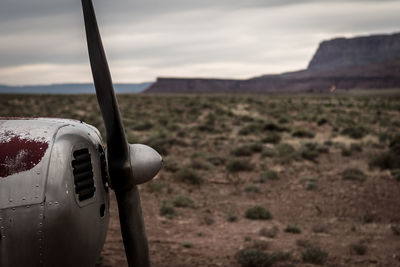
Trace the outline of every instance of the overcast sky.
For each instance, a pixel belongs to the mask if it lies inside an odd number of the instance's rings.
[[[316,50],[320,41],[338,37],[348,37],[379,33],[391,33],[400,31],[400,1],[354,1],[231,0],[94,0],[97,16],[114,82],[122,83],[152,81],[159,77],[198,77],[247,78],[269,73],[277,73],[305,68]],[[0,0],[0,84],[42,84],[92,81],[87,54],[86,44],[80,0]]]

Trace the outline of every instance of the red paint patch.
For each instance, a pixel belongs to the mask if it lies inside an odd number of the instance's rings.
[[[29,170],[36,166],[40,162],[44,155],[48,147],[48,143],[29,139],[24,139],[17,136],[10,136],[7,141],[0,141],[0,177],[6,177],[11,175],[17,173]]]

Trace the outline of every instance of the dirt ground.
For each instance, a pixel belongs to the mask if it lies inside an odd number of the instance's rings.
[[[141,142],[155,147],[165,158],[164,168],[152,182],[140,186],[143,210],[153,266],[312,266],[316,264],[328,266],[400,266],[400,179],[395,173],[400,163],[371,163],[382,154],[389,153],[400,127],[400,93],[392,95],[338,95],[306,96],[302,95],[268,96],[122,96],[119,100],[128,138],[131,143]],[[42,116],[65,117],[83,120],[104,130],[94,96],[7,96],[0,100],[1,116]],[[127,266],[120,231],[115,196],[110,192],[111,202],[109,231],[98,266]],[[249,249],[261,255],[285,255],[271,262],[260,263],[244,257],[238,252]],[[263,219],[250,218],[246,212],[255,205],[265,208],[271,216]],[[311,249],[317,249],[316,256],[307,259]],[[345,175],[350,169],[357,174],[349,177]]]

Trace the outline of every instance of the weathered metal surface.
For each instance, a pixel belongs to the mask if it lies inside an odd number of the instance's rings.
[[[20,120],[0,120],[0,174],[0,209],[16,207],[23,205],[30,205],[42,203],[44,199],[44,193],[51,148],[55,134],[65,123],[45,121],[41,119],[22,119]]]
[[[93,127],[77,121],[50,119],[35,119],[33,120],[0,120],[0,128],[2,132],[12,129],[17,133],[20,139],[36,140],[41,137],[40,142],[44,142],[49,145],[40,161],[30,169],[20,171],[0,179],[0,248],[0,267],[17,266],[94,266],[99,256],[105,240],[109,219],[109,199],[103,183],[99,148],[102,144],[99,132]],[[80,202],[74,189],[75,185],[72,164],[73,152],[82,148],[87,148],[91,156],[94,184],[96,190],[94,196]],[[3,192],[16,198],[20,196],[20,200],[11,202],[14,206],[10,206],[9,199],[3,197]],[[39,199],[29,197],[39,195]]]

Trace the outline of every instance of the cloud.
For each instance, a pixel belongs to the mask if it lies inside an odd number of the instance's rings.
[[[173,0],[108,1],[102,0],[94,0],[99,22],[114,81],[119,82],[137,82],[153,80],[158,76],[172,76],[246,78],[263,74],[294,70],[306,67],[320,41],[340,36],[348,37],[376,33],[386,33],[398,31],[400,7],[399,1],[333,1],[250,0],[246,1],[230,0],[211,1]],[[86,82],[91,81],[80,3],[76,1],[47,0],[23,1],[2,0],[0,6],[0,83],[19,84],[41,83]]]

